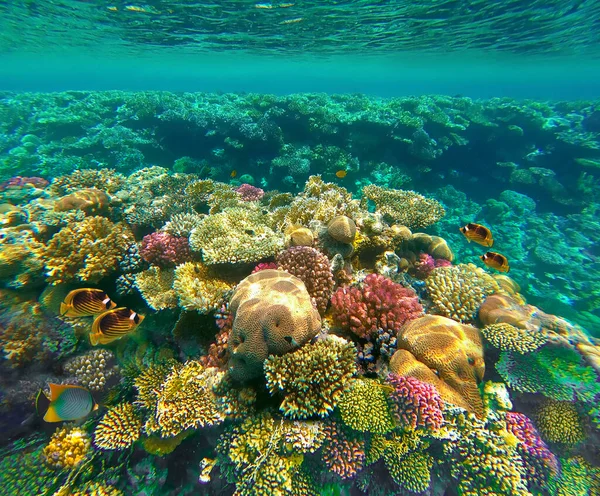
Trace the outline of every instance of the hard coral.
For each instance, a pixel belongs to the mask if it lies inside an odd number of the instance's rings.
[[[153,265],[163,268],[172,267],[185,262],[191,259],[191,254],[187,237],[179,237],[173,236],[165,232],[155,232],[144,236],[140,249],[140,255],[144,260]]]
[[[483,327],[481,331],[486,340],[495,347],[503,351],[511,351],[522,354],[531,353],[539,348],[547,342],[547,337],[544,333],[536,332],[530,332],[507,323],[495,323]]]
[[[241,196],[242,201],[257,201],[261,200],[264,195],[264,190],[246,183],[244,183],[234,190]]]
[[[135,285],[148,305],[155,310],[161,310],[169,308],[176,308],[178,303],[177,296],[173,287],[175,275],[173,269],[161,268],[155,266],[148,269],[135,275]]]
[[[387,396],[383,385],[372,379],[355,379],[351,383],[348,389],[344,392],[339,401],[338,405],[343,423],[357,431],[368,432],[375,434],[383,434],[390,431],[394,428],[394,423],[387,400]]]
[[[580,443],[585,437],[581,418],[574,404],[566,401],[556,401],[551,399],[547,399],[536,409],[535,420],[536,424],[543,438],[549,442],[573,445]]]
[[[347,216],[342,215],[333,218],[329,223],[327,227],[327,233],[335,240],[341,243],[349,244],[353,242],[356,236],[356,231],[357,231],[355,222]]]
[[[231,355],[229,363],[231,375],[237,380],[247,380],[262,375],[263,363],[270,354],[281,355],[291,351],[304,344],[316,335],[321,327],[321,319],[313,304],[304,284],[301,280],[283,271],[269,269],[252,274],[239,283],[231,299],[229,309],[234,316],[232,333],[229,340]]]
[[[81,463],[90,453],[91,443],[89,437],[85,431],[79,427],[69,426],[65,426],[57,430],[52,436],[48,444],[43,451],[43,456],[46,464],[55,469],[72,469]]]
[[[94,433],[94,445],[99,448],[107,450],[123,450],[129,448],[139,439],[141,431],[142,425],[140,417],[133,404],[128,403],[122,403],[114,407],[110,408],[100,421],[97,426]]]
[[[365,448],[364,443],[359,440],[358,436],[352,434],[346,430],[343,426],[335,422],[329,422],[324,425],[325,443],[322,452],[323,462],[329,470],[343,479],[349,479],[353,478],[363,469],[365,461]]]
[[[172,236],[189,238],[190,233],[196,228],[203,217],[203,215],[192,213],[179,213],[173,215],[165,224],[162,228],[163,231]]]
[[[405,323],[422,315],[423,310],[414,291],[404,287],[378,274],[369,274],[364,280],[362,286],[344,287],[338,289],[331,298],[333,318],[343,329],[351,332],[360,338],[368,338],[374,335],[378,329],[391,330],[396,334]]]
[[[319,312],[323,315],[328,305],[335,284],[329,260],[326,256],[314,248],[306,246],[293,246],[284,251],[279,253],[276,258],[278,268],[287,272],[297,277],[303,281],[311,297],[314,298]]]
[[[108,381],[115,376],[118,376],[118,368],[115,364],[115,359],[114,355],[111,351],[102,349],[96,349],[79,356],[69,359],[64,366],[64,371],[74,376],[79,384],[93,391],[100,391],[104,389]]]
[[[279,409],[287,416],[293,418],[306,418],[316,415],[323,417],[328,416],[337,404],[351,377],[356,374],[356,366],[355,362],[356,350],[353,345],[340,338],[332,336],[315,344],[307,344],[298,350],[281,356],[271,356],[265,361],[264,368],[268,388],[271,394],[284,393],[284,398]]]
[[[75,210],[81,210],[88,215],[101,215],[107,212],[110,202],[110,198],[108,194],[103,191],[95,189],[82,189],[65,196],[57,200],[54,206],[54,211],[61,212]]]
[[[234,286],[233,282],[223,279],[214,274],[207,266],[199,262],[188,262],[176,267],[173,288],[178,299],[180,306],[186,310],[190,311],[194,310],[203,313],[208,313],[219,308],[227,292],[231,290]]]
[[[388,375],[387,382],[394,388],[389,397],[392,407],[392,412],[397,423],[404,428],[413,429],[427,429],[438,430],[442,425],[444,419],[442,411],[444,404],[438,391],[430,384],[411,377],[402,377],[392,373]]]

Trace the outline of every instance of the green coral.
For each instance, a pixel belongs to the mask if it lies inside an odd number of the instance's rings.
[[[354,430],[376,434],[382,434],[388,432],[394,428],[394,421],[390,412],[384,387],[380,383],[375,380],[369,379],[355,379],[339,400],[338,405],[343,422]]]
[[[53,489],[57,489],[62,474],[51,469],[42,461],[42,454],[43,446],[32,450],[30,449],[12,454],[2,456],[0,462],[0,486],[4,492],[3,494],[12,495],[25,495],[52,494]]]
[[[392,450],[387,450],[384,455],[385,463],[393,480],[402,487],[412,492],[419,493],[427,490],[430,484],[431,478],[431,471],[433,464],[433,459],[427,452],[412,452],[404,457],[397,456]]]
[[[580,456],[576,456],[569,458],[560,458],[561,472],[557,476],[550,481],[549,488],[552,495],[561,496],[595,496],[599,494],[600,486],[600,468],[592,466],[584,459]]]
[[[354,345],[340,338],[330,337],[315,344],[308,344],[296,351],[280,356],[270,356],[265,362],[264,369],[270,394],[283,393],[285,397],[280,406],[280,410],[287,416],[293,418],[306,418],[316,415],[323,417],[327,416],[335,407],[351,377],[356,374],[356,368],[355,361],[356,349]]]

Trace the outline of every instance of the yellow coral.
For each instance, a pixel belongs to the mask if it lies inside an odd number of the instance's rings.
[[[47,465],[55,469],[70,469],[75,467],[81,463],[90,453],[91,444],[90,439],[86,432],[82,428],[71,426],[65,426],[57,430],[52,436],[48,444],[43,450],[43,456]]]
[[[137,391],[137,399],[135,403],[145,409],[153,409],[157,401],[160,388],[165,379],[172,371],[174,367],[179,365],[175,362],[166,362],[152,365],[143,369],[141,373],[134,379],[134,386]]]
[[[411,229],[426,227],[437,222],[445,215],[445,211],[441,204],[435,200],[427,198],[413,191],[399,190],[384,188],[371,184],[363,188],[363,199],[373,201],[376,207],[376,211],[395,222],[403,225]]]
[[[113,169],[104,168],[102,169],[78,169],[68,175],[58,177],[54,179],[48,189],[54,196],[59,196],[86,188],[94,188],[105,191],[108,193],[114,193],[119,190],[124,188],[126,180],[124,176]]]
[[[226,293],[232,289],[235,284],[231,281],[227,281],[216,276],[212,272],[207,266],[202,263],[196,262],[188,262],[178,266],[175,270],[173,289],[179,301],[180,306],[186,310],[190,311],[195,310],[201,313],[207,313],[220,307],[222,303]]]
[[[173,452],[191,433],[190,431],[185,431],[173,437],[167,438],[162,438],[159,436],[151,436],[147,437],[142,440],[142,445],[147,453],[158,456],[164,456]]]
[[[437,313],[460,322],[472,322],[479,308],[487,296],[500,290],[497,282],[488,273],[472,264],[460,264],[450,267],[441,267],[434,269],[430,275],[425,281],[429,295],[433,302]]]
[[[117,269],[119,260],[123,257],[127,249],[134,241],[133,235],[127,226],[121,223],[116,224],[103,217],[93,216],[64,227],[50,239],[46,245],[39,248],[39,254],[45,262],[47,279],[52,285],[77,280],[88,283],[98,281],[110,274]]]
[[[574,404],[566,401],[558,401],[550,399],[546,399],[537,409],[535,417],[536,425],[542,437],[547,441],[552,442],[573,445],[577,444],[585,439],[581,418]]]
[[[90,482],[86,484],[77,488],[73,491],[69,490],[66,494],[70,496],[123,496],[123,493],[119,490],[111,486],[93,482]]]
[[[340,398],[338,405],[343,422],[350,427],[358,431],[364,431],[376,434],[382,434],[388,432],[394,428],[394,422],[387,403],[387,397],[383,386],[376,381],[371,379],[355,379],[350,386]]]
[[[104,416],[97,426],[94,435],[94,443],[97,447],[108,450],[122,450],[130,447],[139,439],[141,428],[141,421],[133,405],[129,403],[122,403],[110,409]]]
[[[481,331],[483,335],[494,347],[504,351],[513,351],[522,354],[526,354],[536,350],[547,342],[547,337],[541,331],[530,331],[525,329],[521,329],[507,323],[496,323],[484,327]]]
[[[149,306],[156,310],[160,310],[177,307],[177,296],[173,288],[174,278],[174,273],[173,269],[166,269],[155,267],[151,268],[135,275],[135,282],[136,286]]]

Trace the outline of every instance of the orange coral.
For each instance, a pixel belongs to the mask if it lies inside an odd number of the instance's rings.
[[[110,201],[110,197],[104,192],[97,189],[90,188],[88,189],[84,189],[74,192],[59,199],[54,206],[54,210],[60,212],[72,210],[81,210],[90,215],[105,212],[108,208]]]

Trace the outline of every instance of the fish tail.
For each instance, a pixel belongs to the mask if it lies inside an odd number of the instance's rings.
[[[36,411],[39,416],[44,416],[46,413],[50,405],[50,401],[43,389],[39,389],[35,402]]]
[[[60,422],[64,420],[58,415],[54,406],[54,405],[50,404],[43,418],[43,420],[50,423],[55,422]]]

